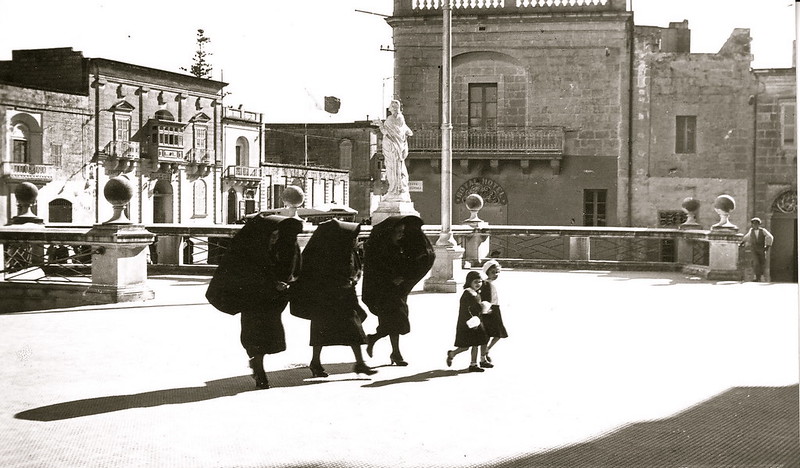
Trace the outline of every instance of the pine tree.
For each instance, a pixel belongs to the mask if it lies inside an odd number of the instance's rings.
[[[210,37],[206,37],[203,29],[197,29],[197,49],[193,59],[193,65],[188,69],[181,67],[181,70],[186,71],[195,76],[200,78],[209,79],[212,77],[212,66],[207,59],[212,53],[206,51],[206,47],[211,41]]]

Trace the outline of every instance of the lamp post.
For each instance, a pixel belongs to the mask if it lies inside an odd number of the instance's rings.
[[[443,34],[442,53],[442,120],[441,133],[442,137],[441,170],[441,231],[434,247],[436,257],[430,277],[424,283],[424,290],[432,292],[457,292],[457,287],[454,277],[455,263],[459,262],[465,251],[456,244],[452,234],[452,125],[451,121],[452,45],[452,0],[440,0],[442,8]]]

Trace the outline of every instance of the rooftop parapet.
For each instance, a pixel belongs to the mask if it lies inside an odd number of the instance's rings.
[[[441,11],[442,6],[445,1],[452,1],[453,15],[466,14],[497,14],[550,13],[611,11],[622,12],[626,11],[626,0],[394,0],[394,16],[424,16],[436,14]]]

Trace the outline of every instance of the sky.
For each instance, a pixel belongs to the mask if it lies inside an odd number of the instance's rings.
[[[71,46],[86,57],[103,58],[176,72],[191,66],[196,47],[197,28],[212,40],[208,47],[214,78],[229,83],[223,104],[263,113],[266,122],[349,122],[380,117],[392,95],[393,53],[380,50],[392,45],[392,30],[381,15],[391,15],[393,0],[215,0],[171,1],[139,0],[133,3],[116,0],[29,0],[23,4],[14,0],[0,0],[0,60],[10,60],[12,50]],[[796,36],[794,4],[791,0],[630,0],[636,25],[667,27],[670,22],[690,21],[693,53],[716,53],[735,28],[751,28],[753,68],[784,68],[792,66],[792,42]],[[339,97],[342,106],[337,114],[328,114],[322,110],[325,95]],[[22,21],[10,11],[35,11],[36,21]]]

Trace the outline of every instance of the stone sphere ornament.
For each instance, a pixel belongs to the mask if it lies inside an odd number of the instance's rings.
[[[305,196],[303,191],[299,187],[292,185],[288,185],[283,192],[281,198],[284,203],[290,210],[289,217],[300,219],[297,213],[297,209],[303,204]]]
[[[117,176],[110,179],[105,185],[103,191],[104,196],[108,202],[112,205],[114,211],[112,217],[102,224],[132,224],[123,211],[128,203],[129,203],[133,196],[133,187],[129,179],[123,176]]]
[[[700,202],[696,199],[692,197],[686,197],[682,202],[681,206],[683,210],[687,215],[687,220],[681,224],[681,228],[685,229],[700,228],[696,218],[698,211],[700,207]]]
[[[688,213],[692,213],[698,210],[700,206],[700,202],[696,199],[692,197],[686,197],[682,202],[682,208]]]
[[[713,204],[714,209],[720,217],[720,221],[712,226],[712,229],[721,229],[738,230],[738,227],[729,221],[730,214],[735,208],[735,201],[730,195],[720,195],[715,200]]]
[[[484,205],[484,200],[479,194],[474,193],[467,196],[464,201],[466,207],[470,212],[470,217],[464,221],[465,223],[476,222],[482,222],[482,220],[478,217],[478,213]]]
[[[42,224],[43,220],[35,215],[31,210],[31,207],[36,204],[38,196],[38,189],[33,183],[27,182],[22,182],[14,189],[14,193],[18,207],[18,215],[12,218],[12,224],[22,224],[31,223]]]

